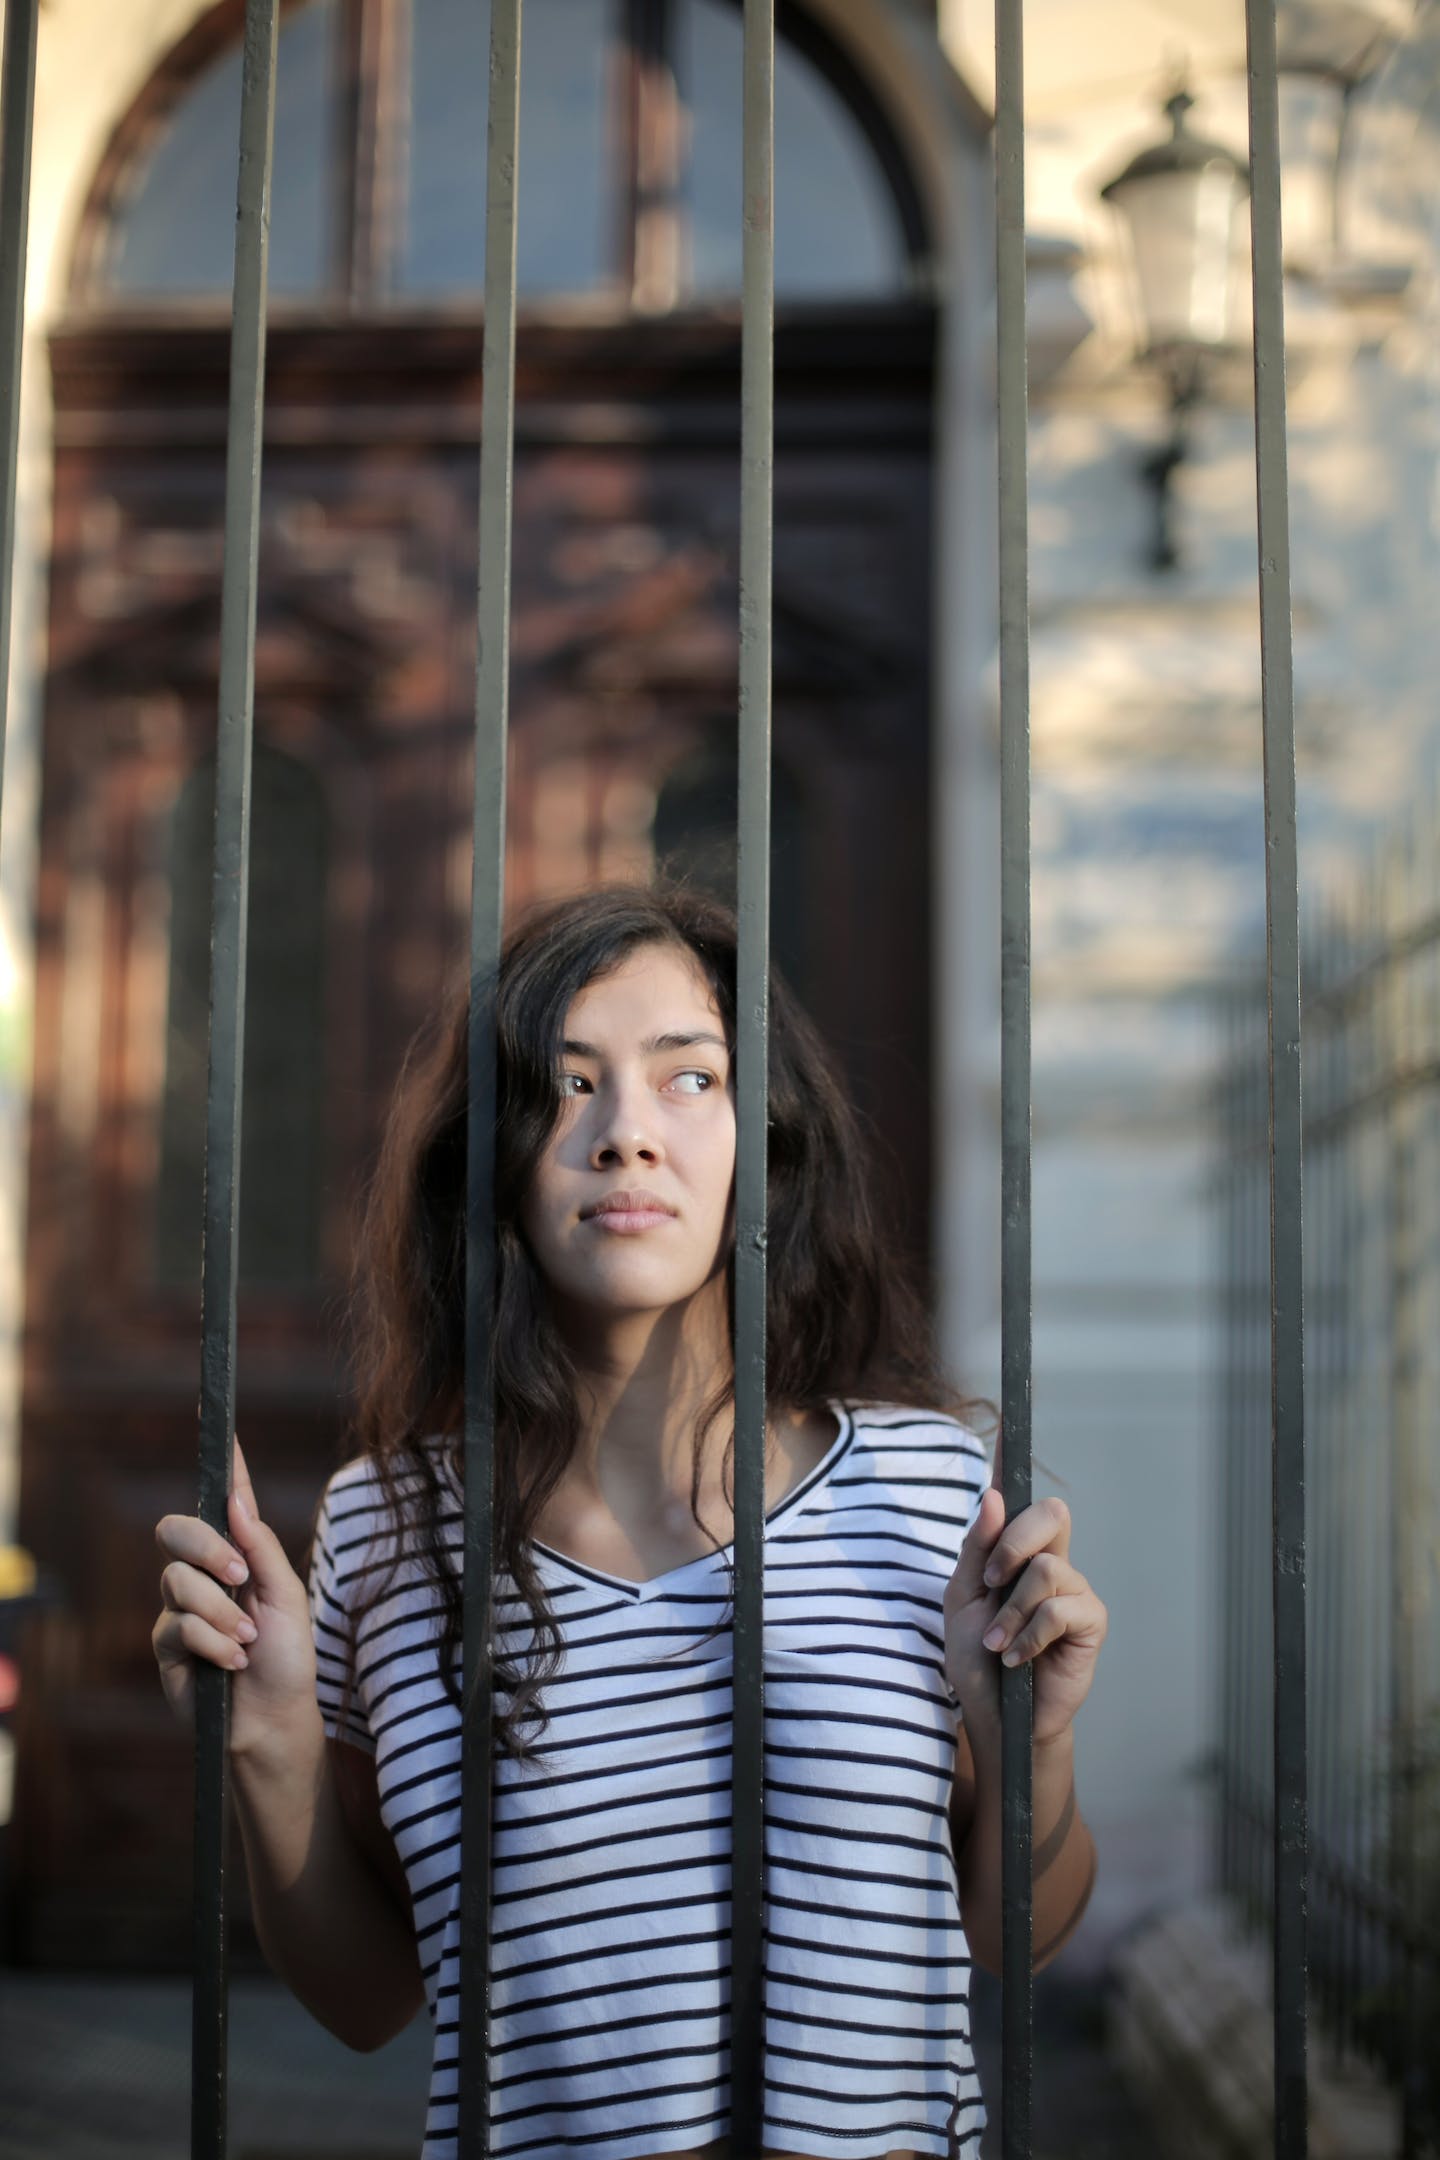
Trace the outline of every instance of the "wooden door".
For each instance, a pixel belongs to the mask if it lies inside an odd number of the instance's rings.
[[[199,1347],[199,1161],[208,862],[207,752],[214,736],[227,353],[223,330],[135,326],[56,338],[56,515],[43,795],[20,1539],[59,1573],[68,1601],[27,1643],[16,1822],[19,1956],[42,1965],[184,1966],[189,1956],[191,1750],[162,1701],[148,1640],[158,1604],[157,1518],[193,1506]],[[276,329],[270,351],[257,695],[237,1418],[264,1507],[301,1566],[319,1488],[343,1450],[336,1316],[365,1175],[406,1040],[466,956],[469,928],[480,336],[475,324]],[[733,849],[738,523],[738,322],[715,318],[584,332],[535,324],[521,331],[507,900],[645,873],[658,851],[722,880]],[[929,1241],[929,646],[931,314],[886,306],[783,320],[777,344],[774,955],[828,1038],[882,1150],[901,1250],[925,1273]],[[233,1887],[237,1963],[257,1962],[238,1875]]]

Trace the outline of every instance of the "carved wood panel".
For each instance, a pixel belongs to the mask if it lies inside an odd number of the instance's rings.
[[[42,1963],[182,1965],[188,1957],[189,1752],[164,1712],[148,1643],[159,1595],[154,1521],[193,1505],[199,1289],[157,1279],[157,1209],[171,977],[172,806],[214,739],[225,417],[224,337],[135,326],[56,339],[57,470],[40,872],[36,1059],[20,1537],[61,1573],[70,1607],[31,1639],[17,1814],[20,1953]],[[239,1423],[263,1503],[301,1565],[315,1499],[340,1449],[343,1380],[336,1330],[359,1198],[405,1043],[469,951],[479,333],[413,326],[272,336],[256,672],[256,746],[312,778],[324,811],[323,1010],[315,1040],[325,1109],[313,1171],[319,1257],[312,1282],[240,1281]],[[738,345],[734,323],[521,334],[507,900],[645,871],[696,822],[722,872],[737,685]],[[884,1156],[904,1246],[924,1265],[929,1231],[929,317],[802,324],[777,344],[774,952],[831,1042]],[[260,1147],[242,1166],[242,1206],[267,1175]],[[264,1085],[283,1085],[284,1045],[271,1030]],[[285,864],[266,861],[251,895],[282,892]],[[254,1958],[236,1871],[237,1959]],[[254,822],[256,861],[274,837]]]

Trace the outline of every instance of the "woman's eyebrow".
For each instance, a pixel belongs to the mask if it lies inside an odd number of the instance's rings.
[[[642,1055],[685,1048],[700,1043],[712,1043],[728,1053],[728,1045],[724,1039],[708,1031],[669,1031],[647,1039],[639,1045]],[[601,1050],[588,1042],[567,1038],[562,1043],[562,1051],[567,1054],[599,1059],[603,1054]]]

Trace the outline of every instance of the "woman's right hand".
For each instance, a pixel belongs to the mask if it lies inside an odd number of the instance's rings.
[[[166,1699],[182,1722],[193,1723],[196,1659],[231,1670],[230,1749],[234,1754],[270,1737],[316,1709],[316,1663],[307,1591],[288,1561],[277,1535],[259,1520],[253,1489],[237,1434],[234,1444],[234,1487],[226,1500],[233,1544],[196,1516],[166,1515],[157,1525],[155,1539],[169,1560],[161,1575],[163,1608],[151,1633]],[[227,1591],[237,1564],[248,1571],[237,1598]]]

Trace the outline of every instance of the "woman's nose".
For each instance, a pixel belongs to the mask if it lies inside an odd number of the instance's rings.
[[[640,1132],[629,1132],[622,1126],[606,1133],[593,1151],[593,1158],[598,1167],[610,1160],[628,1161],[632,1159],[659,1160],[659,1148]]]
[[[625,1159],[638,1155],[654,1158],[660,1151],[652,1122],[647,1114],[643,1091],[620,1088],[600,1099],[603,1104],[591,1156],[601,1161],[615,1155]]]

